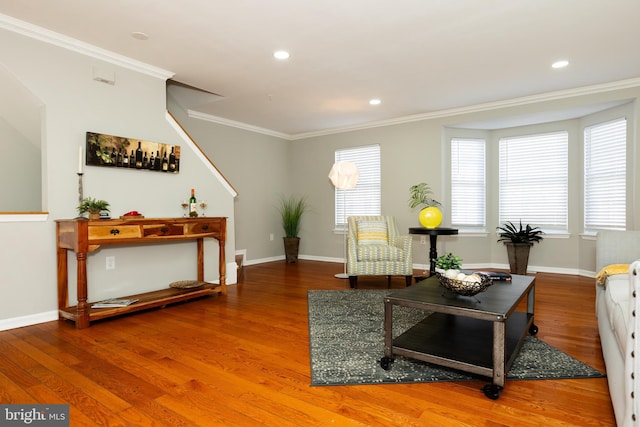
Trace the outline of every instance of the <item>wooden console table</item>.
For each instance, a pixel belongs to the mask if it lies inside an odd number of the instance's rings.
[[[58,304],[60,318],[73,320],[78,328],[87,328],[91,321],[177,302],[212,294],[226,294],[225,276],[226,272],[225,250],[226,232],[226,217],[199,217],[197,218],[142,218],[99,220],[73,219],[56,220]],[[117,244],[166,243],[184,240],[197,240],[197,279],[204,282],[204,238],[213,238],[219,241],[219,285],[207,284],[199,288],[183,289],[166,288],[161,290],[123,297],[124,298],[136,298],[140,301],[126,307],[92,309],[87,301],[88,297],[86,264],[87,254],[96,250],[103,245]],[[77,261],[77,306],[68,306],[68,250],[75,252]]]

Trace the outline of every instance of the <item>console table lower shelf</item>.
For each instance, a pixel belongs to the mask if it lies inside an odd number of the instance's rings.
[[[159,307],[163,307],[170,304],[186,301],[206,296],[223,294],[222,286],[214,284],[206,284],[197,288],[184,289],[170,288],[122,297],[124,299],[138,299],[138,301],[125,307],[95,308],[91,308],[92,303],[88,303],[89,320],[94,321],[124,314]],[[77,305],[60,309],[59,310],[60,317],[71,320],[75,322],[80,316]]]

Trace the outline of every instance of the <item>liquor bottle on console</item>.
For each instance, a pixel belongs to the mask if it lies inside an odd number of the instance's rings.
[[[197,209],[197,201],[195,195],[193,187],[191,190],[191,196],[189,200],[189,216],[192,217],[196,217],[198,216]]]

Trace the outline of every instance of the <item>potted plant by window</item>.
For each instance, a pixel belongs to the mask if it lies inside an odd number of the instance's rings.
[[[300,239],[298,235],[300,230],[300,225],[301,219],[307,207],[306,197],[292,195],[287,197],[283,196],[280,201],[279,212],[280,210],[282,224],[285,234],[283,238],[284,242],[285,254],[287,263],[296,263],[298,258],[299,246]]]
[[[428,184],[423,182],[410,187],[410,192],[409,207],[413,209],[419,207],[423,206],[419,214],[419,221],[424,228],[435,228],[439,226],[442,221],[442,213],[438,207],[440,203],[431,197],[432,191]]]
[[[89,212],[89,219],[91,220],[100,219],[100,213],[103,211],[109,212],[110,203],[104,200],[100,200],[89,197],[83,199],[81,203],[77,208],[80,215],[84,214],[85,212]]]
[[[518,227],[511,222],[507,222],[501,226],[497,227],[499,237],[498,242],[503,242],[507,248],[510,270],[511,274],[516,274],[525,275],[527,271],[528,261],[531,246],[535,243],[542,241],[544,232],[538,227],[533,227],[527,224],[524,228],[521,220]]]

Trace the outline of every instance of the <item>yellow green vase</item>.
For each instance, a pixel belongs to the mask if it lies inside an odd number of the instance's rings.
[[[442,212],[436,207],[430,206],[432,207],[427,207],[421,210],[419,214],[419,221],[422,226],[429,229],[436,228],[441,224],[442,220]]]

